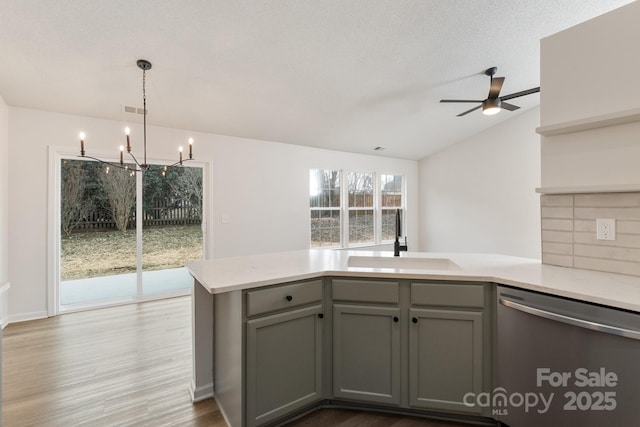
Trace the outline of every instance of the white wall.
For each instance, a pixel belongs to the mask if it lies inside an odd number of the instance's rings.
[[[9,281],[8,246],[8,205],[9,200],[8,197],[9,188],[8,173],[8,134],[9,130],[8,121],[8,107],[0,95],[0,286]]]
[[[542,166],[541,186],[545,188],[562,187],[603,186],[614,186],[632,184],[640,187],[640,122],[635,122],[583,131],[545,137],[541,137],[541,156]]]
[[[640,57],[637,53],[637,45],[640,38],[640,1],[636,1],[541,40],[541,125],[546,126],[568,121],[636,108],[640,107],[640,85],[637,72],[640,68]]]
[[[416,215],[410,215],[408,232],[410,241],[417,242],[417,162],[326,150],[261,141],[227,137],[216,147],[215,158],[214,222],[217,231],[214,252],[217,257],[309,248],[309,205],[308,198],[309,186],[308,177],[310,168],[344,169],[365,172],[386,172],[406,175],[408,183],[408,207]],[[228,214],[231,221],[227,224],[221,224],[221,214]]]
[[[541,40],[541,126],[549,126],[606,115],[640,111],[640,80],[637,73],[640,68],[640,56],[636,52],[640,36],[640,0]],[[542,170],[541,187],[610,186],[633,184],[640,185],[640,169],[637,164],[640,157],[640,122],[636,122],[590,130],[543,137],[541,146]]]
[[[420,245],[423,250],[438,252],[462,252],[495,253],[536,258],[540,258],[540,225],[539,196],[534,192],[540,181],[540,163],[539,138],[534,129],[539,125],[539,108],[534,108],[455,145],[424,159],[419,163],[420,201]]]
[[[366,172],[382,172],[402,174],[407,177],[409,215],[407,229],[410,243],[417,241],[417,162],[354,154],[262,141],[154,127],[148,127],[148,157],[171,159],[176,158],[176,148],[190,136],[195,138],[194,150],[197,160],[211,163],[213,170],[213,207],[210,223],[209,245],[215,258],[265,252],[304,249],[309,247],[308,172],[310,168],[341,168]],[[9,185],[20,189],[9,194],[9,238],[11,274],[10,321],[46,316],[47,306],[47,259],[48,147],[67,147],[73,152],[79,151],[78,132],[84,129],[87,154],[111,152],[115,153],[122,140],[123,123],[12,107],[9,111]],[[140,152],[141,125],[131,124],[133,151]],[[222,225],[220,217],[227,214],[231,222]]]

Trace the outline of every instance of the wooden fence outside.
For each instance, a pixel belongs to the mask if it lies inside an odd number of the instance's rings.
[[[194,225],[201,224],[200,210],[187,202],[182,202],[182,206],[171,206],[170,201],[163,200],[154,202],[154,207],[145,209],[143,220],[143,227],[178,225]],[[80,221],[74,229],[75,232],[90,231],[105,231],[117,229],[115,222],[112,220],[109,212],[95,211],[88,215],[84,220]],[[136,220],[136,215],[134,210],[129,220],[128,229],[135,228]]]

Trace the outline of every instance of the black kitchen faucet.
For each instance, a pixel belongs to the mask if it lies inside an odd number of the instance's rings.
[[[408,249],[406,235],[404,238],[404,245],[400,245],[399,238],[402,234],[401,213],[401,209],[396,209],[396,228],[395,233],[394,252],[394,256],[399,256],[401,251],[407,251]]]

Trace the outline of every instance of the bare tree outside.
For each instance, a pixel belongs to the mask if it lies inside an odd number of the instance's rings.
[[[61,283],[72,280],[137,272],[137,235],[140,231],[132,222],[136,219],[137,179],[135,173],[110,166],[107,174],[107,166],[98,162],[82,160],[62,159],[60,163],[61,178],[60,183],[60,273]],[[152,169],[144,172],[142,194],[142,261],[143,271],[182,268],[187,260],[202,259],[203,249],[202,217],[203,213],[202,168],[170,168],[166,174],[161,174],[161,165],[153,165]],[[146,281],[143,286],[152,286],[152,282]]]
[[[201,259],[203,254],[202,239],[203,190],[202,185],[203,169],[198,167],[179,167],[168,169],[164,175],[145,173],[143,180],[144,185],[143,190],[143,205],[145,216],[143,223],[142,244],[142,266],[143,272],[183,267],[187,261]],[[168,250],[172,256],[170,260],[164,255]],[[152,282],[143,282],[143,290]],[[155,184],[156,192],[151,188]],[[158,247],[164,248],[158,251]],[[170,226],[164,224],[175,224]]]
[[[332,170],[312,169],[309,176],[310,182],[311,234],[311,247],[335,247],[339,246],[341,241],[340,182],[340,171]]]
[[[136,182],[135,175],[130,171],[118,168],[107,168],[104,174],[99,175],[100,181],[108,199],[113,220],[115,221],[117,229],[122,232],[125,232],[135,203],[136,191]]]
[[[399,175],[389,175],[385,174],[381,176],[381,186],[382,184],[381,195],[382,216],[381,220],[382,234],[382,241],[389,241],[395,239],[396,231],[395,226],[396,210],[403,207],[403,202],[402,198],[403,192],[403,177]]]
[[[373,173],[366,173],[348,172],[347,177],[348,213],[348,230],[349,244],[368,244],[375,243],[374,220],[374,205],[373,196],[374,190]]]
[[[185,167],[181,169],[181,174],[175,179],[170,182],[170,186],[175,193],[177,197],[185,201],[189,204],[189,208],[193,211],[193,216],[202,219],[203,191],[203,178],[202,169],[200,168]]]
[[[310,203],[311,207],[340,207],[340,175],[339,171],[333,170],[314,169],[310,171]]]
[[[348,196],[349,207],[373,207],[373,193],[374,187],[373,178],[373,174],[369,173],[357,173],[351,172],[347,174]]]
[[[342,174],[337,170],[310,169],[309,174],[310,238],[310,247],[339,247],[343,245],[366,245],[375,243],[377,238],[376,233],[376,206],[379,206],[381,232],[379,238],[384,243],[391,241],[395,238],[395,226],[396,210],[404,207],[404,178],[400,175],[383,174],[378,177],[372,173],[350,172]],[[377,203],[374,199],[379,185],[379,198]],[[341,189],[345,194],[345,199],[341,201]],[[343,236],[345,230],[348,229],[348,234]],[[341,207],[341,202],[347,205]]]
[[[77,226],[82,221],[86,218],[89,213],[93,211],[94,205],[91,200],[87,200],[84,196],[85,190],[86,172],[82,166],[82,162],[67,160],[62,160],[61,205],[61,228],[64,234],[68,236]]]

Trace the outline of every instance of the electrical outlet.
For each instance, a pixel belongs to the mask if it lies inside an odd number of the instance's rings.
[[[615,219],[596,219],[596,236],[597,240],[615,240],[616,236]]]

